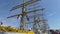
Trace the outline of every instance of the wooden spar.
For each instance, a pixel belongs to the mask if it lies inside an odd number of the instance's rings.
[[[26,12],[23,13],[28,14],[34,12],[40,11],[41,10],[42,11],[46,8],[40,8],[42,9],[37,9]],[[21,15],[23,14],[15,14],[17,15],[13,15],[6,18],[8,18],[17,17],[15,16]]]
[[[28,5],[34,3],[38,1],[42,1],[40,0],[31,0],[33,1],[30,0],[30,1],[20,4],[12,8],[10,11],[16,10],[17,9],[23,7],[23,5],[24,3],[26,7]]]

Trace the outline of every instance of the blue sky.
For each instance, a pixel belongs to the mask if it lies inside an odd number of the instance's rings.
[[[48,21],[47,22],[49,25],[51,29],[60,29],[60,0],[42,0],[40,4],[41,4],[41,6],[45,7],[45,11],[44,9],[45,13],[46,16],[45,16]],[[19,21],[20,20],[16,18],[16,17],[8,19],[5,17],[19,13],[22,13],[20,11],[22,10],[18,10],[22,8],[20,8],[11,12],[9,11],[12,7],[17,5],[20,4],[21,4],[22,0],[0,0],[0,21],[3,21],[4,23],[4,25],[8,25],[19,26],[18,24],[20,24]]]

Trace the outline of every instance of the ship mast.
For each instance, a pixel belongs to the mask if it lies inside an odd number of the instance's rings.
[[[44,8],[31,10],[31,11],[26,12],[26,6],[30,4],[34,3],[38,1],[41,1],[39,0],[32,0],[31,2],[31,0],[27,2],[25,1],[27,0],[23,0],[23,3],[12,8],[10,11],[12,11],[22,7],[22,14],[15,14],[17,15],[10,16],[6,18],[10,18],[18,16],[19,17],[21,15],[22,16],[21,20],[21,24],[20,29],[22,29],[23,30],[25,26],[25,16],[30,13],[35,12],[42,10],[44,10]]]
[[[22,9],[22,14],[21,23],[21,27],[19,28],[24,29],[25,23],[25,19],[26,13],[25,15],[26,11],[26,3],[25,5],[26,1],[25,3],[26,0],[23,0],[23,4],[24,2]]]

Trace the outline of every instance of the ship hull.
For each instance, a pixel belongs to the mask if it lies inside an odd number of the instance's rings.
[[[9,32],[0,32],[0,34],[28,34],[26,33],[21,33]]]

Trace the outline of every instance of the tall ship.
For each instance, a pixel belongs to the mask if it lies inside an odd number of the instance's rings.
[[[20,17],[20,25],[19,29],[13,28],[10,26],[5,26],[1,25],[3,24],[1,21],[0,30],[0,34],[43,34],[41,33],[46,34],[47,34],[49,27],[46,19],[45,18],[45,13],[44,10],[46,9],[41,6],[40,5],[41,0],[32,0],[26,1],[28,0],[23,0],[23,3],[13,7],[10,11],[11,11],[21,8],[23,10],[19,12],[23,12],[20,14],[18,14],[7,17],[8,19],[14,17],[16,17],[18,20]]]

